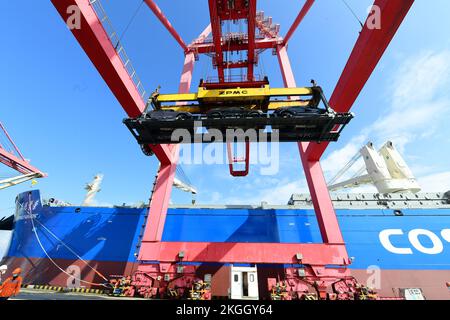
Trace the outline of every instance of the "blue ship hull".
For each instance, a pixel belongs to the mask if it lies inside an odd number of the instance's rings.
[[[20,266],[27,271],[25,282],[35,284],[70,285],[72,272],[79,272],[86,283],[100,281],[93,268],[106,275],[131,273],[136,266],[136,255],[147,209],[134,208],[66,207],[42,206],[39,191],[35,190],[18,195],[14,229],[8,251],[3,263]],[[369,210],[348,209],[336,211],[349,255],[353,260],[351,271],[361,281],[367,281],[379,271],[380,290],[391,296],[403,288],[421,288],[427,298],[450,299],[447,283],[450,279],[450,209],[405,209],[402,216],[395,216],[392,210]],[[169,209],[163,236],[163,241],[206,242],[268,242],[291,243],[321,243],[320,231],[313,210],[275,209],[270,210],[254,209]],[[227,266],[204,266],[205,273],[213,271],[217,274],[216,295],[226,295],[227,274],[223,271]],[[262,273],[272,273],[278,266],[258,266]]]

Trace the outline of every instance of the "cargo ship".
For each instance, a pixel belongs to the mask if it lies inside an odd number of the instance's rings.
[[[376,289],[381,295],[397,297],[413,296],[426,299],[450,299],[450,192],[444,193],[398,194],[332,194],[332,198],[349,255],[352,261],[350,267],[352,274],[361,282]],[[131,274],[137,267],[136,259],[143,227],[148,210],[146,206],[137,207],[119,206],[109,207],[71,206],[41,199],[39,189],[17,195],[12,235],[7,253],[1,263],[13,268],[20,267],[25,271],[24,283],[65,287],[91,287],[105,282],[102,276]],[[285,206],[276,206],[263,203],[259,206],[199,205],[171,206],[168,212],[162,241],[207,242],[232,242],[322,243],[320,233],[309,195],[294,194]],[[211,291],[213,297],[228,297],[230,284],[230,265],[203,263],[197,270],[199,277],[211,274]],[[266,265],[257,265],[260,298],[266,298],[267,278],[281,275],[285,265]]]

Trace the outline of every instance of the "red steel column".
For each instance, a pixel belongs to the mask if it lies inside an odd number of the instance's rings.
[[[322,170],[319,161],[309,161],[306,156],[305,151],[309,143],[300,142],[298,144],[301,158],[306,178],[320,229],[323,242],[325,243],[332,244],[342,244],[344,243],[337,219]],[[285,87],[296,87],[295,77],[294,77],[287,52],[286,46],[279,46],[277,49],[277,54],[284,82]]]
[[[248,52],[247,56],[248,56],[247,79],[249,81],[253,81],[254,77],[255,52],[255,44],[256,22],[256,0],[249,0],[249,5],[248,22],[247,27],[248,25]]]
[[[96,68],[129,117],[136,117],[140,115],[145,108],[145,103],[125,67],[103,26],[96,14],[89,0],[51,0],[53,4],[65,22],[73,15],[72,8],[77,8],[80,15],[80,28],[74,28],[71,31]],[[152,145],[151,148],[155,154],[162,163],[169,163],[172,161],[169,147],[166,145]]]
[[[217,0],[208,0],[209,5],[211,26],[213,37],[215,56],[218,72],[219,82],[222,83],[225,81],[223,63],[222,37],[221,24],[220,16],[218,15]]]
[[[299,25],[305,17],[311,8],[314,3],[314,0],[306,0],[306,1],[304,5],[296,18],[294,22],[288,31],[285,37],[284,38],[284,43],[286,46],[288,42],[291,37]]]
[[[348,112],[364,87],[393,38],[414,2],[414,0],[376,0],[374,4],[380,9],[380,14],[381,28],[372,28],[366,23],[360,34],[342,74],[329,101],[330,106],[337,112]],[[328,142],[323,142],[319,144],[315,143],[311,143],[307,150],[308,158],[312,160],[319,160],[329,144]]]
[[[150,205],[149,214],[147,221],[145,230],[142,241],[147,242],[157,242],[161,241],[168,208],[177,164],[179,156],[179,145],[171,145],[171,149],[173,162],[166,164],[161,163]],[[185,59],[179,87],[179,93],[188,93],[190,89],[195,61],[195,56],[193,52],[190,52],[185,55]],[[141,259],[143,252],[139,252],[139,259]]]
[[[145,2],[155,15],[171,34],[174,38],[179,44],[185,52],[189,51],[187,46],[170,22],[163,13],[153,0],[145,0]]]

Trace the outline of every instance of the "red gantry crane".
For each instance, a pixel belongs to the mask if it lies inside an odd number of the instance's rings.
[[[321,244],[285,243],[243,243],[163,242],[162,236],[179,153],[179,144],[153,143],[146,145],[147,153],[156,155],[161,163],[155,184],[138,256],[139,265],[133,275],[134,284],[140,293],[150,297],[176,286],[182,291],[190,289],[196,278],[195,272],[197,267],[186,263],[204,263],[285,264],[298,266],[285,269],[283,283],[290,297],[302,298],[313,289],[321,299],[330,298],[346,299],[357,293],[357,286],[347,267],[350,262],[320,164],[320,160],[330,141],[336,141],[339,131],[348,121],[331,123],[335,130],[328,130],[327,134],[336,134],[333,138],[317,137],[313,139],[299,135],[288,141],[297,141],[303,167],[323,240]],[[292,36],[313,5],[315,0],[307,0],[284,38],[279,35],[279,25],[272,25],[271,19],[256,11],[257,0],[208,0],[211,24],[192,43],[186,44],[153,0],[144,1],[180,45],[184,55],[184,64],[179,87],[179,96],[171,100],[180,103],[200,102],[195,106],[201,114],[206,100],[201,100],[201,90],[223,90],[227,89],[269,90],[267,96],[277,95],[277,90],[270,91],[267,78],[261,79],[255,76],[254,71],[260,50],[270,49],[277,55],[285,87],[293,90],[294,102],[307,91],[314,96],[314,88],[297,88],[288,55],[287,45]],[[120,45],[107,30],[98,0],[51,0],[64,20],[68,21],[74,11],[69,9],[76,7],[80,15],[80,27],[71,30],[130,118],[136,120],[148,111],[144,94],[140,89],[141,82],[136,80],[134,69],[130,74],[129,61]],[[415,0],[375,0],[374,4],[379,10],[380,28],[375,28],[368,23],[364,25],[329,102],[335,113],[348,113],[410,9]],[[183,96],[189,92],[196,58],[200,54],[212,55],[213,66],[217,69],[217,79],[213,81],[203,81],[196,96]],[[224,31],[223,22],[245,20],[248,27],[245,33],[231,33]],[[248,53],[245,60],[234,61],[224,58],[229,51],[243,51]],[[239,68],[246,70],[246,76],[238,79],[226,75],[226,69]],[[155,94],[150,99],[153,105],[170,100],[167,96]],[[271,102],[262,104],[254,103],[250,106],[265,112],[271,109]],[[279,285],[278,279],[269,279],[269,291]],[[266,117],[263,124],[278,124],[272,118]],[[279,95],[292,96],[285,91],[278,91]],[[139,127],[142,133],[149,132],[147,127]],[[146,121],[137,121],[134,130]],[[234,163],[240,159],[230,158]]]
[[[9,167],[15,170],[21,175],[10,178],[4,179],[0,181],[0,189],[7,188],[33,179],[38,178],[46,177],[46,174],[34,167],[25,159],[20,151],[10,136],[3,124],[0,121],[0,135],[5,137],[4,144],[0,143],[0,162]]]

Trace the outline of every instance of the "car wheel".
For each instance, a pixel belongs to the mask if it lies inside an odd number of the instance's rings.
[[[258,112],[253,111],[253,112],[248,113],[247,117],[250,118],[258,118],[262,115]]]
[[[179,114],[178,116],[177,114],[176,120],[188,120],[189,118],[190,117],[186,114]]]
[[[221,119],[222,117],[222,113],[218,112],[213,112],[209,114],[208,117],[208,118],[217,119]]]
[[[292,118],[294,116],[292,112],[288,111],[283,111],[280,115],[280,117],[285,118]]]

